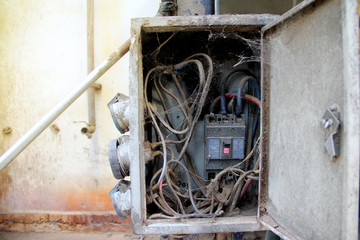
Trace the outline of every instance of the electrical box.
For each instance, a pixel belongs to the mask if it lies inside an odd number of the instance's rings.
[[[224,16],[202,16],[135,19],[132,23],[131,71],[132,81],[130,99],[130,116],[131,164],[132,217],[135,232],[141,234],[183,234],[217,232],[253,231],[267,229],[257,220],[259,189],[258,185],[259,171],[260,100],[261,52],[261,27],[276,20],[278,16],[264,15]],[[155,158],[146,164],[143,153],[147,141],[151,147]]]
[[[130,145],[131,214],[134,232],[140,234],[182,234],[253,231],[270,229],[285,239],[353,239],[357,236],[359,165],[359,82],[356,1],[335,0],[321,1],[309,0],[302,3],[280,17],[272,15],[247,15],[162,17],[133,19],[130,55]]]

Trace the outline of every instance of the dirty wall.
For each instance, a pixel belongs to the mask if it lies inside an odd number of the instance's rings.
[[[87,98],[85,94],[72,105],[0,174],[0,229],[5,230],[32,231],[61,230],[55,223],[62,221],[63,229],[74,230],[66,227],[67,224],[82,225],[83,230],[88,229],[98,231],[103,229],[84,226],[106,222],[114,223],[109,228],[129,230],[129,221],[119,220],[115,215],[108,193],[117,182],[112,176],[107,157],[107,143],[118,136],[106,105],[117,92],[128,94],[128,55],[98,81],[102,86],[101,90],[96,91],[95,100],[97,129],[91,139],[79,132],[87,120]],[[87,35],[86,28],[87,0],[67,0],[63,1],[49,0],[0,0],[0,136],[0,153],[3,153],[87,75]],[[154,16],[159,2],[152,1],[94,0],[94,24],[95,66],[102,61],[130,35],[130,17]],[[40,223],[39,227],[33,227],[33,222]],[[48,226],[41,229],[41,223]]]

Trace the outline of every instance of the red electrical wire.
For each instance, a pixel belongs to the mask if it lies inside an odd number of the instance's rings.
[[[231,98],[236,96],[236,94],[231,93],[227,93],[224,95],[228,98]]]
[[[245,99],[254,103],[260,108],[261,108],[261,101],[255,97],[247,94],[246,94],[242,97]]]
[[[255,97],[247,94],[244,94],[244,96],[242,98],[246,100],[250,101],[254,103],[260,108],[261,108],[261,101]],[[227,93],[226,92],[225,97],[229,98],[236,97],[236,94],[231,93]],[[221,96],[216,97],[213,101],[214,102],[218,102],[220,100]]]
[[[239,203],[240,201],[245,194],[247,190],[253,181],[253,179],[249,179],[245,185],[238,200]]]

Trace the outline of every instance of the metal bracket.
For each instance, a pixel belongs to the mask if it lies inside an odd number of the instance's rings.
[[[332,159],[339,156],[340,154],[340,125],[341,127],[340,115],[339,106],[335,104],[334,104],[328,108],[325,112],[324,114],[321,122],[327,134],[327,137],[324,146],[326,150],[331,157]]]

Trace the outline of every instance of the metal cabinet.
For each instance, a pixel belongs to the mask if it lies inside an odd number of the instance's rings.
[[[284,15],[277,21],[263,28],[262,48],[263,100],[262,124],[263,130],[262,155],[262,175],[259,220],[276,233],[290,239],[355,239],[357,234],[359,165],[359,78],[356,1],[307,1]],[[341,124],[337,139],[340,150],[339,156],[334,158],[323,145],[335,129],[325,124],[324,114],[330,110],[337,111]]]
[[[246,15],[163,17],[136,19],[132,20],[132,29],[130,65],[130,156],[131,197],[132,201],[131,214],[135,233],[144,234],[180,234],[251,231],[270,229],[286,239],[356,239],[357,233],[359,178],[359,105],[359,73],[357,27],[357,1],[336,0],[320,1],[311,0],[302,3],[280,17],[272,15]],[[210,34],[214,31],[221,32],[248,32],[257,31],[261,40],[261,85],[262,93],[259,196],[257,210],[252,214],[245,216],[240,214],[231,217],[159,219],[147,219],[145,167],[146,163],[145,156],[144,82],[145,78],[144,53],[149,46],[145,44],[147,36],[184,32],[197,34],[204,33]],[[191,36],[184,39],[183,44],[191,44]],[[336,117],[330,120],[329,114]],[[336,148],[338,153],[330,152]],[[334,124],[337,118],[339,124]]]

